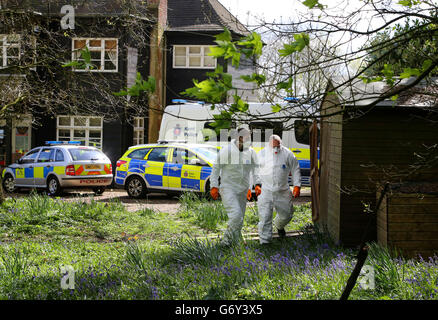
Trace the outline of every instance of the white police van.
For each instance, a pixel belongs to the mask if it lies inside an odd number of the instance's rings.
[[[226,130],[217,135],[213,126],[215,116],[220,116],[221,110],[226,110],[227,106],[217,105],[213,111],[210,105],[199,102],[189,102],[185,100],[174,100],[174,105],[167,106],[164,110],[159,135],[159,141],[187,142],[192,143],[206,143],[220,146],[228,142],[236,128],[244,124],[252,131],[252,146],[257,152],[265,147],[271,134],[278,134],[282,139],[283,145],[291,150],[299,162],[302,179],[302,186],[310,186],[310,163],[309,128],[312,122],[302,118],[314,116],[315,108],[310,105],[296,103],[296,99],[290,99],[290,101],[278,103],[281,107],[281,111],[273,112],[273,103],[248,103],[250,117],[244,116],[237,116],[230,122],[230,130]]]

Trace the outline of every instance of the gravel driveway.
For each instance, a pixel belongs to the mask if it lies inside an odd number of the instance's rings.
[[[165,194],[155,193],[148,194],[145,199],[136,200],[130,198],[125,190],[119,189],[108,189],[102,194],[104,195],[96,196],[93,192],[87,191],[73,191],[67,192],[61,197],[66,201],[75,201],[79,200],[84,201],[90,201],[94,198],[95,201],[106,202],[118,200],[125,206],[127,210],[133,212],[144,208],[148,208],[163,212],[176,213],[180,205],[177,196],[170,196]],[[301,195],[294,203],[300,204],[310,202],[310,188],[302,188]],[[19,197],[23,197],[29,195],[29,191],[22,191],[6,196]]]

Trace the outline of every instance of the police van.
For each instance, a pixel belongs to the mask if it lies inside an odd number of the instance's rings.
[[[215,116],[220,116],[221,112],[227,108],[225,105],[216,105],[213,111],[210,105],[199,102],[189,102],[185,100],[174,100],[174,104],[166,107],[162,118],[159,135],[159,141],[165,141],[212,144],[217,146],[221,146],[229,142],[238,127],[245,125],[252,133],[252,146],[257,152],[266,146],[270,135],[277,134],[282,138],[283,145],[291,150],[299,162],[301,172],[302,186],[310,186],[310,163],[309,128],[312,123],[312,120],[304,120],[306,116],[310,119],[315,113],[315,107],[308,104],[302,104],[296,99],[288,99],[288,101],[278,103],[280,110],[275,110],[277,104],[265,103],[249,103],[248,115],[235,117],[230,123],[230,130],[222,130],[218,135],[213,125]],[[292,179],[288,180],[292,186]]]

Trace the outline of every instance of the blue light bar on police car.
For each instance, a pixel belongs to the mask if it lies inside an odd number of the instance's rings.
[[[59,145],[63,144],[80,145],[81,143],[81,141],[46,141],[45,144],[48,145]]]
[[[178,104],[179,103],[183,104],[190,103],[205,104],[205,102],[201,101],[193,101],[182,99],[172,99],[172,101],[170,101],[174,104]]]
[[[298,102],[299,100],[299,98],[293,97],[286,97],[282,99],[289,102]]]

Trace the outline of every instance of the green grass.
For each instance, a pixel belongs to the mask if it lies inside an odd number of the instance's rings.
[[[247,240],[230,247],[222,247],[219,241],[226,224],[220,202],[211,202],[185,195],[181,200],[181,210],[174,214],[145,209],[134,212],[127,212],[119,202],[103,203],[96,201],[86,204],[79,199],[74,202],[66,202],[41,195],[32,194],[28,197],[17,199],[8,198],[0,207],[0,299],[250,299],[339,299],[354,265],[356,252],[337,245],[322,231],[310,226],[310,205],[296,206],[294,217],[287,230],[302,230],[302,235],[285,239],[275,239],[269,246],[261,246],[257,240]],[[438,257],[425,261],[399,259],[387,250],[370,243],[370,253],[366,263],[374,268],[376,286],[372,291],[357,284],[350,295],[350,299],[437,299]],[[71,265],[75,271],[75,289],[62,289],[60,268],[65,265]],[[256,204],[252,203],[246,211],[244,232],[254,232],[258,221]]]

